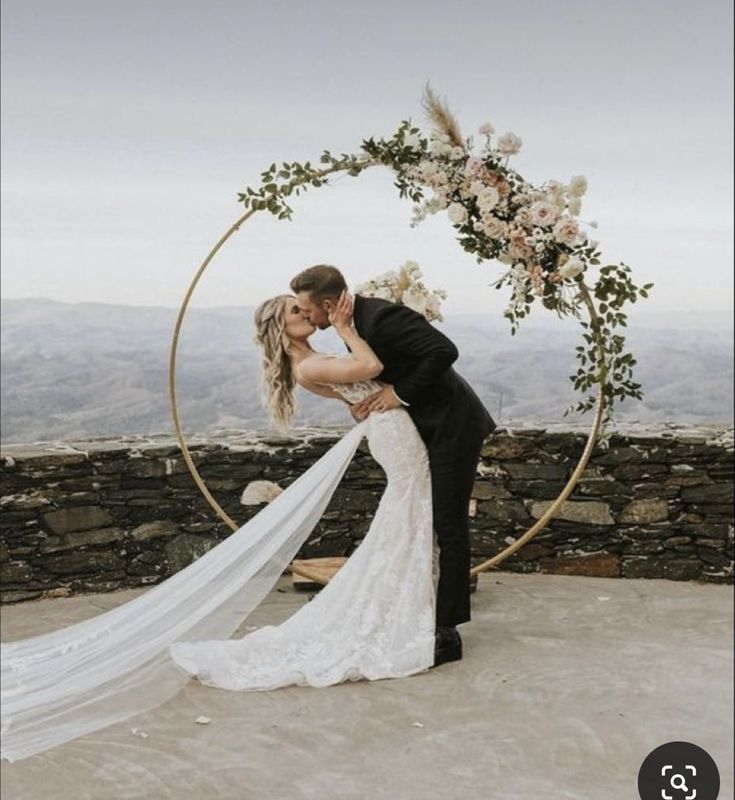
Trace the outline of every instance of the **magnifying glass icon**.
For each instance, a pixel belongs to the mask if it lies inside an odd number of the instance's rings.
[[[685,791],[688,791],[685,781],[685,777],[681,774],[677,774],[672,776],[670,782],[672,788],[681,789]],[[682,782],[676,783],[674,782],[678,780]]]

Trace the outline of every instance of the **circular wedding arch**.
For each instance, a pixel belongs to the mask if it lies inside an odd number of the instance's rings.
[[[198,488],[217,515],[234,531],[241,527],[228,515],[211,494],[195,465],[182,432],[176,392],[176,361],[179,335],[190,301],[203,274],[221,248],[240,227],[262,208],[251,207],[219,239],[202,262],[190,283],[178,312],[171,343],[169,362],[169,394],[171,411],[177,439],[187,466]],[[584,449],[576,466],[561,492],[537,521],[513,543],[494,556],[473,567],[470,571],[471,576],[492,569],[521,548],[531,539],[544,529],[571,493],[587,465],[598,437],[605,403],[604,386],[601,382],[596,400],[594,416]],[[582,279],[578,283],[580,295],[589,313],[590,320],[594,322],[599,318],[588,288]],[[321,584],[328,582],[319,574],[304,567],[290,565],[291,572]],[[331,174],[349,171],[349,166],[334,166],[313,172],[321,180]],[[374,159],[360,156],[360,171],[384,163]]]

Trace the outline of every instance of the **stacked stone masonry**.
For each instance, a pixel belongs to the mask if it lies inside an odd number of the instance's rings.
[[[1,452],[0,579],[3,603],[84,592],[97,592],[157,583],[179,570],[230,535],[231,529],[215,515],[196,487],[174,439],[163,435],[3,447]],[[661,426],[656,430],[612,433],[608,448],[596,447],[582,477],[549,526],[499,566],[499,571],[556,573],[608,577],[658,578],[733,583],[733,430],[724,426],[677,430],[677,426]],[[572,430],[499,429],[488,438],[482,453],[472,502],[471,533],[473,565],[490,558],[521,536],[558,496],[578,462],[586,443],[586,433]],[[274,481],[284,489],[342,436],[345,429],[309,429],[287,438],[259,432],[228,432],[189,440],[193,460],[214,496],[229,515],[243,524],[260,509],[240,503],[243,490],[253,480]],[[386,480],[363,442],[320,522],[297,557],[349,556],[365,534]]]

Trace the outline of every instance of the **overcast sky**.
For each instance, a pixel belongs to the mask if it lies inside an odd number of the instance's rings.
[[[2,297],[177,306],[207,250],[242,212],[236,196],[273,160],[317,160],[321,151],[358,152],[363,137],[390,135],[404,117],[423,122],[420,100],[426,80],[448,101],[466,136],[486,121],[522,136],[523,148],[514,165],[534,183],[584,174],[590,183],[581,218],[596,219],[605,262],[627,262],[637,283],[656,282],[647,310],[732,309],[732,0],[513,0],[395,2],[199,0],[2,0]],[[353,284],[410,259],[420,262],[430,286],[449,290],[445,311],[503,311],[508,295],[488,285],[502,273],[501,264],[478,264],[460,249],[444,216],[410,229],[411,203],[399,199],[388,170],[377,168],[294,199],[294,221],[281,223],[262,213],[237,233],[207,272],[192,302],[196,306],[252,304],[286,289],[291,275],[319,261],[339,265]]]

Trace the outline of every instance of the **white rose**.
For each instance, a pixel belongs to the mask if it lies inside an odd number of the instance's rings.
[[[420,149],[421,145],[421,137],[415,133],[411,133],[404,137],[404,146],[411,149]]]
[[[425,316],[427,308],[427,297],[422,293],[413,289],[409,289],[403,293],[402,302],[404,305]]]
[[[450,204],[447,210],[448,216],[451,222],[456,225],[460,225],[465,223],[467,219],[467,212],[464,206],[459,203],[455,202]]]
[[[495,187],[488,186],[482,189],[477,195],[477,205],[481,212],[492,210],[497,204],[500,198],[499,193]]]
[[[572,177],[569,183],[569,194],[573,197],[580,197],[584,195],[588,187],[586,176],[580,175]]]
[[[581,273],[584,269],[584,263],[578,258],[571,258],[557,270],[563,278],[572,278]]]
[[[581,212],[581,199],[578,197],[572,197],[568,203],[568,207],[569,213],[574,216],[578,216]]]
[[[529,213],[532,224],[540,226],[549,226],[555,222],[558,217],[558,211],[556,206],[546,200],[537,200],[529,207]]]
[[[450,149],[449,154],[452,159],[458,160],[464,158],[466,154],[466,152],[464,148],[460,146],[454,146]]]
[[[576,242],[579,236],[579,227],[577,222],[570,217],[562,217],[556,224],[553,229],[554,238],[561,244],[572,245]]]
[[[446,141],[442,139],[436,139],[431,142],[429,148],[430,152],[435,155],[445,155],[450,154],[453,148],[451,144]]]
[[[507,156],[517,154],[520,150],[522,143],[522,139],[512,132],[508,132],[499,137],[497,144],[497,150],[503,155]]]

